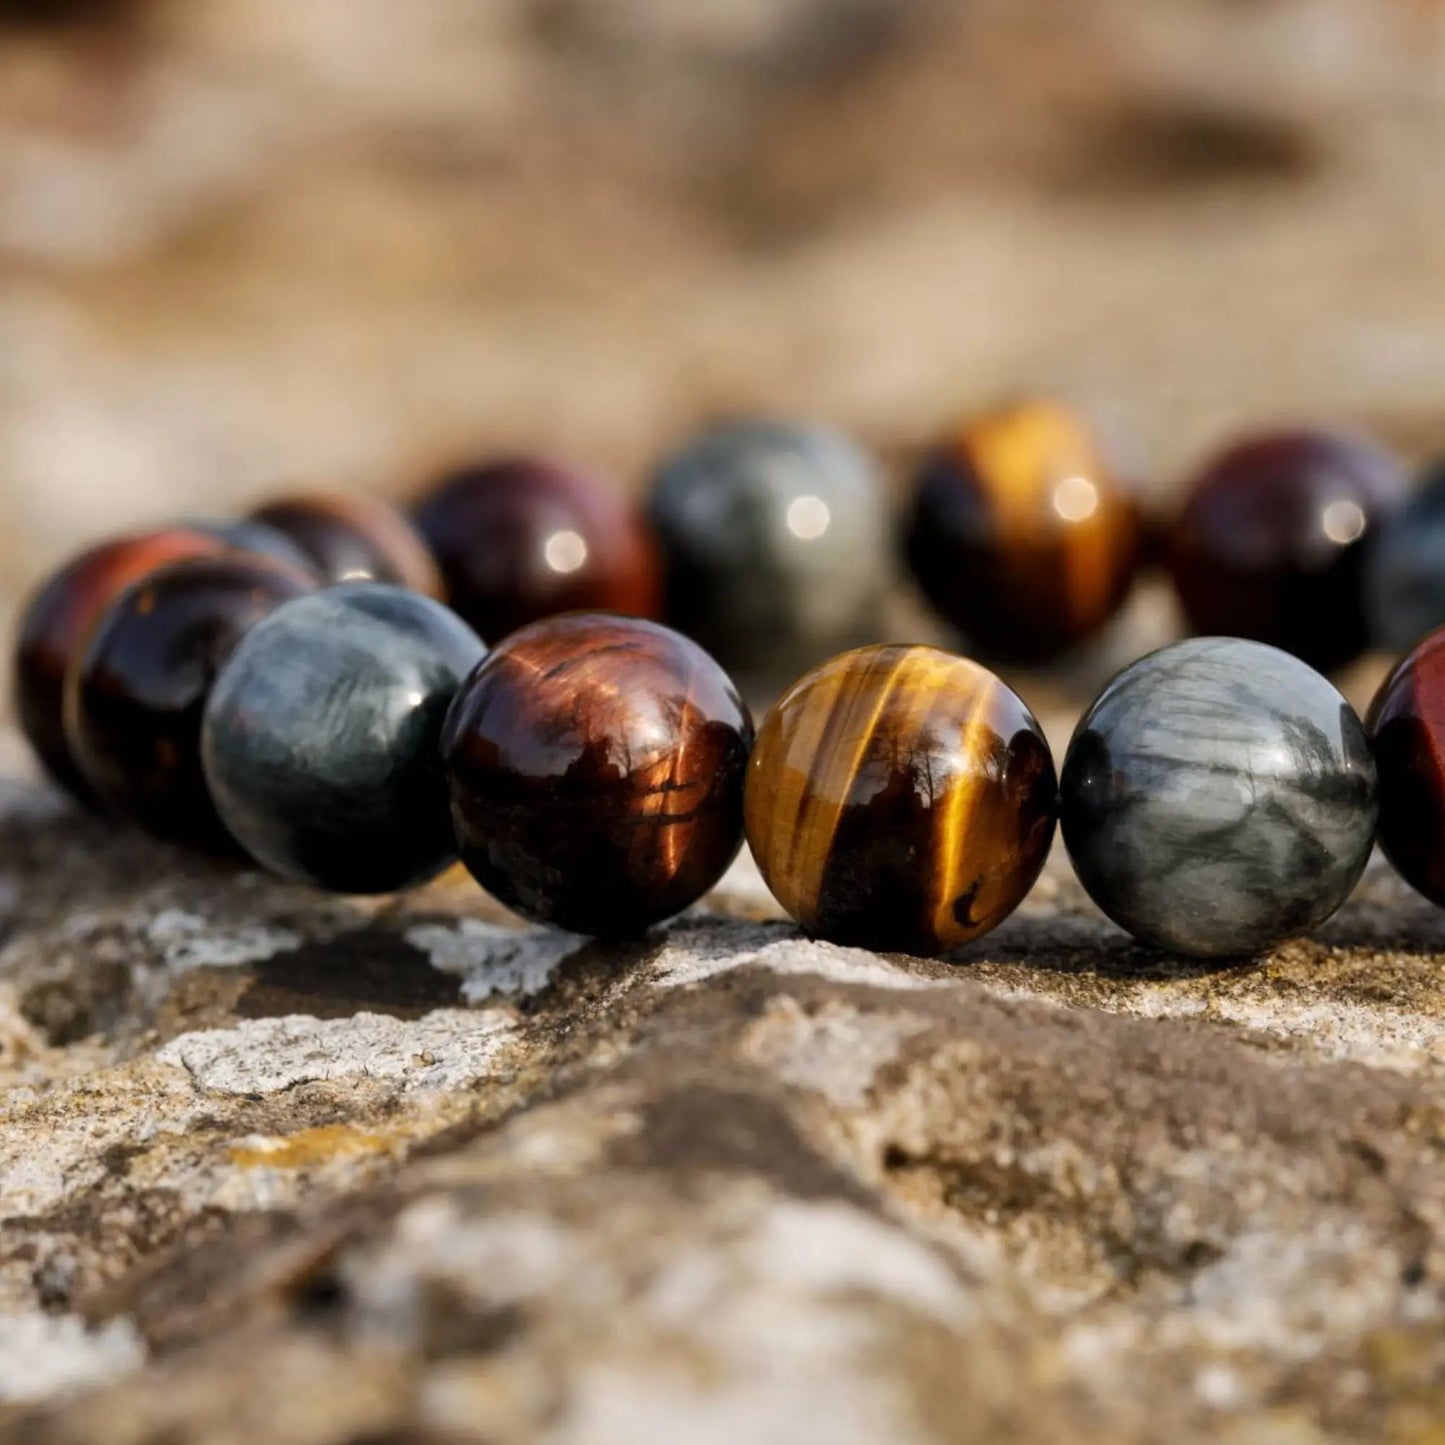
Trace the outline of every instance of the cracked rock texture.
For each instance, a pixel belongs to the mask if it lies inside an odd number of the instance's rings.
[[[1087,905],[1058,851],[1032,899],[990,938],[936,964],[811,943],[778,917],[746,861],[702,907],[632,947],[606,947],[511,923],[461,877],[382,904],[331,900],[193,859],[89,818],[18,776],[0,788],[0,1441],[316,1445],[392,1442],[1076,1441],[1439,1442],[1445,1395],[1445,920],[1379,866],[1322,935],[1243,968],[1192,967],[1131,945]]]

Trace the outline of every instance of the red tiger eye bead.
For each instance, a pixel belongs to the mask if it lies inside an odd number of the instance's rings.
[[[213,537],[179,528],[132,535],[97,545],[79,554],[50,576],[32,596],[21,616],[14,662],[14,694],[19,722],[26,737],[51,776],[82,800],[93,801],[92,791],[77,768],[63,728],[64,679],[91,630],[112,602],[128,587],[168,561],[221,552],[225,545]]]
[[[1377,765],[1380,808],[1377,840],[1395,868],[1409,884],[1437,905],[1445,906],[1445,630],[1432,631],[1397,666],[1374,698],[1366,723]]]
[[[317,493],[280,499],[254,510],[249,519],[268,526],[286,535],[306,553],[328,583],[369,580],[397,585],[428,596],[439,597],[442,586],[439,570],[424,538],[402,513],[382,499],[366,495],[343,493]]]
[[[484,888],[525,916],[582,934],[633,935],[687,907],[717,882],[741,846],[744,772],[752,739],[752,722],[727,675],[698,645],[665,627],[639,619],[580,614],[541,621],[514,633],[490,653],[460,690],[448,716],[442,746],[461,857]]]
[[[1195,481],[1167,542],[1169,564],[1189,625],[1197,634],[1241,637],[1274,645],[1327,672],[1358,657],[1369,641],[1361,574],[1368,544],[1382,521],[1404,500],[1407,476],[1397,459],[1362,437],[1320,430],[1277,433],[1246,439],[1223,453]]]
[[[605,611],[644,617],[655,617],[660,607],[661,575],[656,543],[644,518],[632,503],[588,475],[539,460],[514,460],[467,468],[442,481],[417,505],[412,516],[440,564],[450,604],[489,644],[531,621],[569,611]]]
[[[315,588],[310,575],[255,554],[234,552],[179,560],[154,571],[120,596],[102,617],[66,677],[65,730],[76,764],[96,795],[107,805],[161,837],[227,851],[233,846],[213,806],[201,767],[200,738],[204,706],[218,671],[247,630],[279,604]]]

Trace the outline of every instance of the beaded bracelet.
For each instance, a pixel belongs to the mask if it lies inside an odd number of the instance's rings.
[[[758,736],[729,676],[695,641],[648,620],[592,613],[525,621],[488,652],[475,630],[433,596],[438,572],[406,521],[380,503],[298,498],[241,524],[195,523],[91,549],[42,587],[24,615],[16,671],[20,720],[44,764],[73,791],[174,840],[247,854],[280,875],[343,892],[386,892],[428,879],[459,855],[485,888],[526,917],[598,936],[634,934],[690,905],[718,881],[747,836],[765,879],[791,916],[820,937],[913,953],[941,953],[984,934],[1016,908],[1042,869],[1058,817],[1080,881],[1103,910],[1137,937],[1161,947],[1214,957],[1256,952],[1316,926],[1344,901],[1366,863],[1376,829],[1405,878],[1439,901],[1445,897],[1431,847],[1444,806],[1436,757],[1440,641],[1432,637],[1390,678],[1371,716],[1380,775],[1358,718],[1327,680],[1296,657],[1247,639],[1196,638],[1141,659],[1106,687],[1079,725],[1058,782],[1046,739],[1023,701],[980,664],[925,646],[874,646],[842,654],[806,675],[768,712]],[[548,603],[537,581],[489,573],[465,542],[480,518],[515,539],[547,516],[550,573],[583,592],[598,579],[647,602],[649,545],[624,505],[557,469],[514,463],[453,477],[421,510],[452,594],[516,617]],[[815,508],[786,507],[795,538],[833,521],[828,501],[810,492]],[[749,433],[751,445],[779,446],[777,428]],[[632,547],[631,567],[603,568]]]

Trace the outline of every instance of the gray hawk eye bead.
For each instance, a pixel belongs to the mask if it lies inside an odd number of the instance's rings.
[[[1361,721],[1338,691],[1310,666],[1271,646],[1232,638],[1197,638],[1164,648],[1127,667],[1100,694],[1075,731],[1061,777],[1061,820],[1064,839],[1080,881],[1101,910],[1136,938],[1164,949],[1204,957],[1247,956],[1309,931],[1338,910],[1358,880],[1371,852],[1378,809],[1375,768]]]
[[[440,603],[398,587],[374,583],[341,584],[297,599],[305,607],[280,606],[246,635],[219,676],[206,707],[202,737],[203,767],[214,801],[229,832],[258,862],[282,876],[344,893],[384,893],[427,880],[455,859],[455,847],[439,742],[448,708],[462,681],[486,653],[482,642],[467,625]]]
[[[790,679],[821,660],[869,638],[880,629],[880,613],[893,571],[892,523],[880,473],[871,458],[844,435],[820,427],[757,420],[733,422],[703,433],[659,469],[647,508],[666,560],[667,621],[705,647],[725,667],[746,674]]]

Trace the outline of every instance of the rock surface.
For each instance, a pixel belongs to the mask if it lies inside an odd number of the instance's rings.
[[[1445,1398],[1445,919],[1375,863],[1353,902],[1318,937],[1243,968],[1190,968],[1124,940],[1083,898],[1060,851],[1018,916],[950,961],[928,964],[808,943],[781,919],[745,864],[703,908],[626,950],[517,927],[461,879],[365,906],[218,869],[76,814],[35,782],[0,729],[0,1445],[427,1445],[1011,1442],[1442,1445]],[[631,486],[701,418],[759,409],[841,424],[895,463],[966,407],[1040,387],[1096,404],[1144,439],[1144,481],[1161,495],[1233,426],[1280,417],[1354,418],[1414,453],[1445,443],[1442,0],[1089,0],[688,0],[306,0],[0,0],[0,629],[20,590],[86,537],[175,513],[236,510],[299,478],[402,491],[461,453],[540,447],[613,469]],[[1140,612],[1074,680],[1082,690],[1171,630]]]
[[[807,941],[779,919],[746,862],[705,905],[636,946],[617,949],[512,924],[462,878],[384,903],[339,902],[192,859],[75,813],[48,791],[15,777],[0,788],[0,1442],[211,1442],[550,1441],[1438,1441],[1445,1392],[1445,920],[1376,864],[1352,904],[1316,938],[1240,968],[1191,967],[1128,943],[1085,902],[1060,851],[1019,915],[944,963],[884,957]]]

